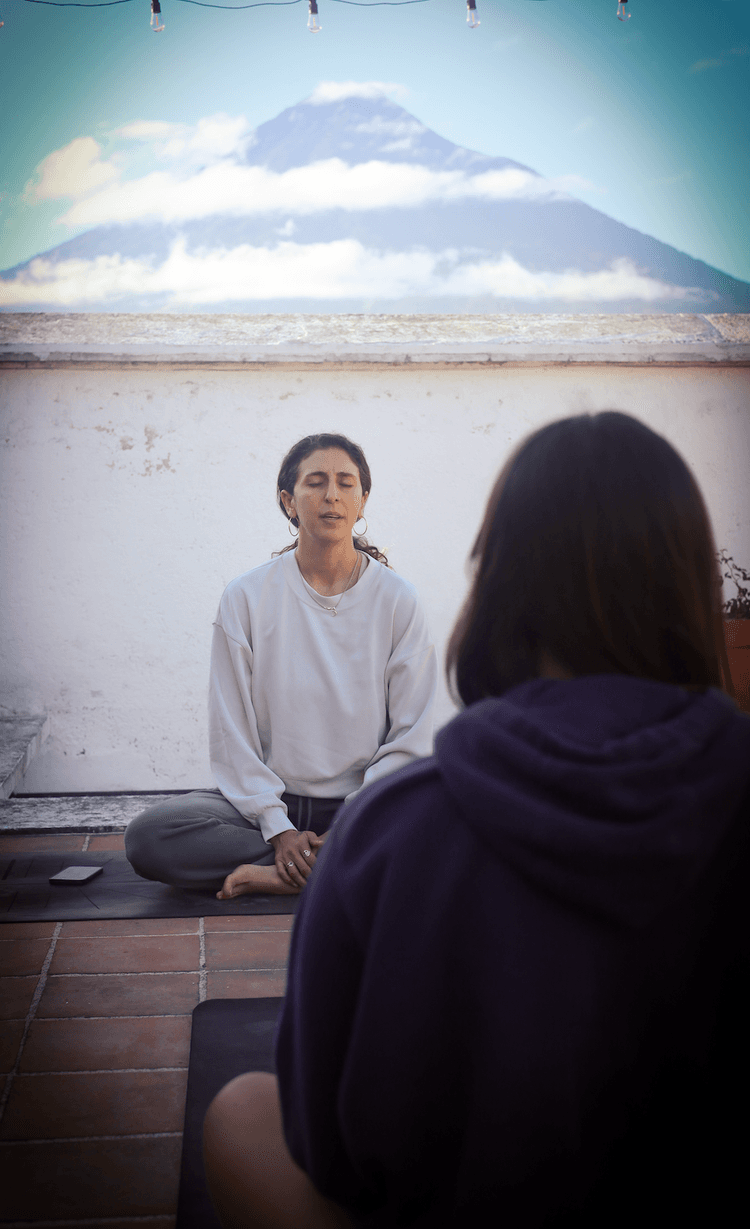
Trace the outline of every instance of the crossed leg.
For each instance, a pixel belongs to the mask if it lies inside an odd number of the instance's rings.
[[[276,1077],[266,1073],[254,1072],[239,1076],[224,1087],[210,1105],[204,1124],[203,1145],[206,1174],[213,1202],[224,1229],[351,1229],[353,1223],[341,1207],[321,1194],[291,1156],[284,1140]]]

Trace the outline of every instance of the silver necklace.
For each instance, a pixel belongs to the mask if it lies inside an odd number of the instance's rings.
[[[320,606],[334,617],[337,615],[337,608],[346,592],[350,586],[356,570],[361,562],[361,552],[358,551],[354,566],[344,589],[340,595],[336,604],[331,606],[322,603],[313,587],[308,584],[314,599]]]

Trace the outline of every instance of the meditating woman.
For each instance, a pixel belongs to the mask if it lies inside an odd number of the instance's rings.
[[[495,485],[473,550],[473,586],[448,648],[448,666],[465,709],[437,735],[435,754],[365,789],[335,825],[297,912],[276,1051],[278,1076],[250,1073],[225,1086],[208,1111],[203,1135],[209,1185],[223,1225],[315,1229],[347,1225],[433,1229],[555,1226],[620,1229],[637,1224],[734,1224],[744,1175],[740,1122],[745,1119],[749,960],[750,721],[720,689],[720,583],[709,522],[695,479],[668,442],[626,414],[609,412],[560,420],[531,435],[510,460]]]
[[[189,889],[214,889],[221,900],[249,892],[298,893],[304,886],[337,810],[368,784],[432,752],[434,707],[437,685],[436,653],[414,587],[391,570],[384,555],[355,532],[371,490],[371,474],[362,450],[343,435],[325,433],[303,438],[286,454],[278,476],[278,501],[296,541],[271,560],[232,581],[223,594],[214,627],[209,694],[210,760],[217,788],[200,790],[158,804],[133,820],[126,831],[126,854],[139,875]]]

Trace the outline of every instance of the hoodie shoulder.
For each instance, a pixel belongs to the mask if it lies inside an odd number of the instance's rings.
[[[564,681],[538,680],[513,689],[503,696],[470,706],[436,736],[436,753],[442,776],[467,826],[500,857],[543,892],[621,923],[645,925],[688,889],[704,871],[737,812],[750,778],[750,720],[715,690],[697,693],[669,684],[617,675],[600,675]]]

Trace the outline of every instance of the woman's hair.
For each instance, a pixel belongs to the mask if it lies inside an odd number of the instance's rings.
[[[296,527],[300,524],[296,518],[289,517],[281,497],[281,491],[293,492],[296,484],[300,465],[309,455],[320,449],[339,448],[346,452],[358,469],[363,494],[368,496],[372,485],[370,470],[362,448],[343,435],[332,433],[318,433],[299,440],[287,453],[282,462],[277,479],[277,500],[284,517]],[[378,561],[390,567],[385,553],[371,543],[363,536],[355,535],[353,539],[354,547]],[[293,542],[278,551],[272,553],[273,558],[296,548],[297,543]]]
[[[573,675],[618,673],[694,687],[720,686],[721,582],[709,518],[698,485],[674,447],[647,426],[622,412],[607,411],[555,421],[529,436],[511,456],[496,481],[470,558],[475,567],[472,586],[449,642],[446,665],[451,689],[467,705],[539,675],[539,656],[544,650]]]

